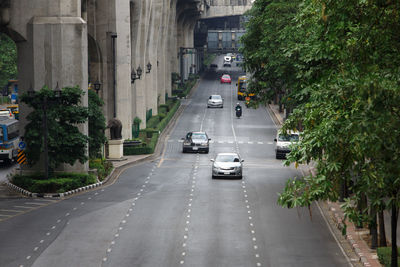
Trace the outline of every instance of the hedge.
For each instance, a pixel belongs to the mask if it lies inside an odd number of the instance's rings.
[[[148,145],[144,144],[142,146],[136,147],[125,147],[123,148],[124,152],[123,151],[124,155],[133,155],[150,154],[154,153],[154,150],[158,140],[159,135],[158,132],[153,134],[150,142]]]
[[[377,252],[379,261],[383,266],[390,267],[391,265],[391,247],[379,247],[378,249],[377,247]],[[400,248],[398,248],[398,255],[400,255]],[[400,257],[398,257],[398,262],[400,262]]]
[[[85,186],[96,183],[98,181],[94,175],[90,174],[64,173],[60,173],[58,174],[54,174],[52,178],[46,180],[42,174],[24,175],[15,175],[12,179],[12,183],[17,186],[34,193],[61,193],[76,189]]]
[[[164,105],[168,105],[169,111],[163,119],[157,124],[155,128],[147,128],[141,131],[146,133],[146,135],[149,139],[151,135],[151,139],[149,145],[143,144],[142,146],[132,147],[124,147],[124,155],[133,155],[150,154],[154,153],[154,150],[158,140],[159,133],[163,131],[178,109],[180,105],[180,101],[173,101],[168,100],[166,104]],[[150,122],[151,118],[149,121]]]

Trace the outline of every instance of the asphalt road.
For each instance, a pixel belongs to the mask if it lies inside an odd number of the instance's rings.
[[[276,126],[265,108],[253,109],[244,109],[242,119],[234,118],[234,106],[237,102],[235,92],[235,79],[231,85],[221,85],[216,73],[205,76],[191,98],[183,101],[185,109],[167,139],[162,155],[153,161],[134,166],[124,171],[115,183],[107,187],[43,205],[38,208],[0,222],[0,266],[69,266],[150,266],[197,266],[201,267],[230,266],[349,266],[316,207],[312,207],[312,220],[307,209],[288,210],[277,205],[277,193],[281,191],[287,179],[301,174],[296,169],[282,166],[282,161],[275,159],[273,141],[276,131]],[[243,180],[211,179],[211,160],[217,153],[237,151],[245,161]],[[212,140],[209,154],[182,154],[181,138],[190,130],[205,130]],[[206,104],[209,94],[221,94],[225,100],[224,109],[208,109]],[[230,73],[237,78],[239,68],[232,68],[218,71]],[[218,58],[218,64],[222,66],[222,58]]]

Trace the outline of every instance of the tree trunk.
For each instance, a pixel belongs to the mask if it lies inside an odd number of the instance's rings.
[[[370,212],[371,220],[369,225],[370,229],[371,239],[371,249],[376,249],[378,245],[378,235],[377,230],[376,209],[373,205],[371,205]]]
[[[397,208],[395,203],[393,200],[391,210],[392,208],[391,225],[391,236],[392,248],[391,261],[391,265],[392,267],[397,266],[398,262],[397,257],[398,259],[397,246]]]
[[[387,245],[385,229],[385,225],[384,214],[383,210],[381,210],[378,212],[378,216],[379,232],[379,247],[384,247]]]
[[[362,214],[364,209],[365,209],[366,206],[367,208],[367,199],[365,195],[366,194],[361,194],[360,200],[359,200],[357,204],[357,208],[359,213]],[[358,221],[356,227],[356,228],[360,229],[363,228],[363,224],[362,221]]]

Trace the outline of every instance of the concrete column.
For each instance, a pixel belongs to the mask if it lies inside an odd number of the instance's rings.
[[[132,124],[133,120],[132,116],[131,93],[131,39],[130,32],[131,34],[130,25],[130,5],[129,1],[119,1],[115,8],[116,28],[116,32],[118,36],[116,40],[116,97],[116,116],[122,123],[122,139],[128,139],[132,137]]]
[[[31,58],[26,58],[26,62],[32,65],[32,79],[31,84],[35,90],[40,90],[45,85],[55,89],[57,82],[62,89],[62,87],[78,85],[83,91],[87,92],[88,82],[87,26],[85,21],[81,19],[79,12],[74,5],[75,1],[65,1],[61,6],[59,2],[50,4],[49,9],[59,14],[71,16],[61,16],[33,17],[28,26],[28,35],[31,42]],[[77,163],[72,166],[65,164],[61,168],[61,170],[69,171],[84,172],[88,170],[88,164],[83,164]],[[88,123],[79,126],[81,131],[85,134],[88,134]],[[87,93],[82,98],[82,105],[87,107],[88,103]],[[67,6],[67,2],[71,4]]]

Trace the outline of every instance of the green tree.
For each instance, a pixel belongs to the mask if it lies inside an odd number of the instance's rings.
[[[282,82],[284,88],[290,89],[290,96],[296,108],[284,125],[283,131],[300,127],[304,129],[301,140],[288,156],[286,164],[315,162],[318,175],[289,180],[278,201],[281,205],[291,208],[299,206],[310,206],[313,201],[329,199],[338,200],[341,185],[350,186],[353,193],[344,205],[346,216],[351,220],[357,222],[374,222],[378,210],[387,209],[392,211],[392,266],[397,266],[396,222],[398,215],[400,184],[400,144],[399,137],[400,93],[399,84],[400,78],[398,64],[400,60],[400,34],[399,13],[400,1],[326,1],[302,0],[294,13],[284,13],[282,22],[279,18],[274,19],[273,8],[285,6],[289,1],[271,1],[257,0],[247,29],[251,38],[245,37],[243,50],[247,50],[246,65],[259,81],[265,82],[267,86],[274,88],[273,79]],[[354,203],[360,202],[366,195],[370,204],[367,210],[358,210]],[[282,71],[282,66],[287,66],[289,71]],[[265,87],[260,93],[265,93]]]
[[[101,157],[101,150],[102,146],[106,141],[106,137],[104,132],[106,128],[105,118],[102,112],[101,107],[105,104],[93,90],[88,90],[89,122],[89,154],[90,158],[97,158]]]
[[[43,112],[44,103],[47,102],[48,147],[49,155],[49,169],[54,170],[60,163],[66,163],[73,165],[77,160],[82,163],[87,162],[87,149],[88,137],[79,131],[78,125],[86,122],[89,114],[87,107],[80,106],[81,102],[81,98],[84,93],[79,87],[69,87],[63,88],[59,98],[56,97],[54,91],[45,86],[32,97],[26,94],[23,95],[21,100],[34,110],[27,116],[28,123],[25,127],[25,134],[24,139],[27,145],[26,152],[28,163],[32,165],[38,162],[43,154],[44,149],[43,136]]]
[[[17,51],[15,43],[8,36],[4,34],[0,33],[0,87],[4,87],[8,82],[8,80],[17,78]]]

